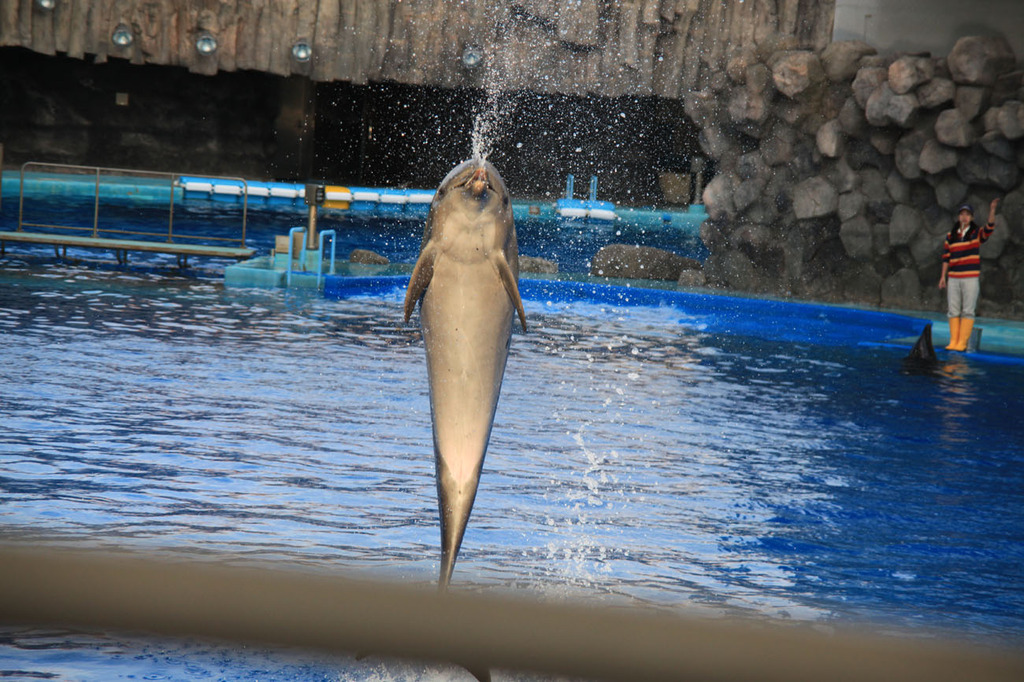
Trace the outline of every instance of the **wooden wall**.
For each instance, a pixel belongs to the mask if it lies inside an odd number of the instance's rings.
[[[183,66],[196,73],[212,75],[220,71],[253,70],[282,75],[306,75],[317,81],[344,81],[357,84],[384,80],[444,87],[494,87],[566,94],[651,95],[674,98],[707,84],[731,56],[746,50],[775,48],[778,44],[822,48],[831,38],[836,0],[199,0],[57,0],[54,10],[41,9],[34,0],[0,0],[0,46],[20,46],[45,54],[65,53],[75,58],[100,61],[113,57],[141,63]],[[195,38],[204,30],[216,36],[219,46],[214,55],[202,56],[195,50]],[[469,70],[459,60],[467,45],[479,46],[485,57],[482,66]],[[122,49],[111,43],[111,33],[120,22],[130,27],[135,42]],[[304,64],[292,58],[291,46],[303,38],[313,47],[313,58]]]

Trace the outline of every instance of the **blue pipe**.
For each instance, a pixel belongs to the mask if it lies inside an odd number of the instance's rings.
[[[292,268],[294,253],[293,247],[294,243],[293,237],[296,232],[305,234],[305,227],[300,226],[298,227],[294,227],[289,230],[288,243],[288,267],[286,280],[289,287],[290,287],[291,283]],[[304,267],[305,256],[306,250],[305,243],[305,239],[303,239],[303,245],[301,251],[301,257],[303,261],[303,269]]]
[[[596,201],[597,197],[597,191],[598,179],[596,175],[592,175],[590,182],[590,201]]]
[[[330,270],[329,274],[334,275],[335,271],[336,239],[336,233],[334,229],[321,231],[319,237],[319,249],[320,257],[317,258],[317,287],[319,290],[322,273],[322,265],[323,261],[322,256],[324,248],[325,237],[331,236],[331,247]]]
[[[574,191],[574,174],[568,174],[567,179],[566,186],[565,199],[572,199]]]

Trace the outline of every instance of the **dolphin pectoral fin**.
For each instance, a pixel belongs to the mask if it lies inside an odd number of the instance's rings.
[[[434,250],[429,243],[423,249],[414,267],[407,290],[404,302],[404,321],[408,322],[415,306],[426,290],[433,276],[434,264]]]
[[[527,329],[526,318],[516,279],[509,264],[503,255],[498,255],[493,260],[498,273],[504,287],[515,307],[518,313],[524,333]]]

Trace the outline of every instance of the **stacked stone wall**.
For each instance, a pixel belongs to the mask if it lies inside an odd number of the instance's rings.
[[[938,286],[944,237],[953,224],[958,205],[973,203],[978,223],[986,220],[991,199],[1002,198],[996,231],[983,248],[981,314],[1024,319],[1024,89],[1015,54],[1003,38],[964,37],[946,58],[909,54],[883,56],[863,42],[835,42],[820,51],[797,49],[748,50],[730,59],[728,67],[709,87],[686,98],[687,114],[700,126],[703,151],[716,160],[719,170],[702,195],[709,215],[700,232],[711,253],[704,270],[710,283],[738,290],[901,308],[942,310],[944,301]]]

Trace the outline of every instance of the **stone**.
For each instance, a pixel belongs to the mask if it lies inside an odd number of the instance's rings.
[[[760,250],[772,244],[772,237],[769,229],[765,226],[757,223],[749,222],[742,222],[733,232],[730,238],[732,244],[736,247],[743,249],[747,249]]]
[[[938,174],[944,171],[955,167],[958,160],[958,156],[956,150],[941,144],[938,140],[932,139],[928,139],[925,143],[921,151],[918,162],[921,170],[930,174]]]
[[[883,279],[869,263],[856,263],[847,269],[842,279],[841,284],[842,291],[847,300],[860,303],[876,306],[880,303],[880,291]]]
[[[1004,252],[1006,246],[1010,239],[1010,232],[1005,215],[997,214],[995,228],[991,236],[982,245],[980,251],[981,258],[992,260],[999,258]],[[987,208],[984,212],[986,215],[981,220],[987,219]]]
[[[376,265],[386,265],[390,263],[388,258],[371,250],[361,249],[354,249],[349,256],[349,262],[352,263]]]
[[[718,173],[705,187],[702,198],[705,209],[711,219],[716,220],[730,216],[735,210],[732,195],[738,179],[732,173]]]
[[[867,212],[870,217],[879,222],[888,222],[894,207],[894,203],[889,195],[884,176],[878,169],[869,168],[861,171],[861,192],[865,195]]]
[[[919,181],[911,182],[910,197],[910,204],[921,210],[936,209],[935,193],[932,187],[928,183]]]
[[[994,156],[1009,162],[1015,162],[1017,158],[1016,152],[1012,144],[999,132],[992,131],[984,134],[979,141],[983,149]]]
[[[919,269],[925,269],[933,267],[941,263],[941,259],[944,249],[943,245],[944,241],[944,237],[937,237],[926,229],[919,232],[913,239],[909,245],[911,254]]]
[[[850,136],[861,136],[867,128],[867,121],[864,114],[863,108],[859,106],[854,98],[851,97],[846,99],[839,111],[838,118],[843,131]]]
[[[796,135],[796,131],[789,126],[781,123],[776,123],[769,134],[762,140],[761,152],[765,162],[772,166],[787,165],[793,160]]]
[[[956,207],[962,203],[968,192],[968,186],[960,180],[957,174],[947,173],[933,185],[937,201],[939,206],[949,211],[953,211]]]
[[[836,83],[847,81],[855,77],[858,71],[859,63],[863,57],[876,54],[876,49],[863,41],[850,40],[831,42],[822,53],[821,60],[824,71],[829,80]]]
[[[864,213],[866,206],[866,198],[859,190],[840,195],[837,212],[840,220],[844,222]]]
[[[915,179],[921,177],[921,169],[919,161],[922,150],[928,139],[924,133],[917,131],[904,135],[897,143],[894,152],[895,165],[904,178]]]
[[[733,204],[737,214],[741,214],[756,201],[762,196],[767,181],[763,177],[740,181],[733,191]]]
[[[747,90],[754,94],[766,94],[770,91],[769,87],[772,81],[772,75],[770,70],[765,64],[758,62],[748,66],[745,75],[745,82]]]
[[[893,211],[889,226],[889,242],[891,246],[897,246],[909,244],[925,227],[925,222],[923,214],[913,207],[903,204],[898,204]]]
[[[777,90],[789,98],[793,98],[806,91],[813,86],[821,83],[825,76],[820,60],[815,53],[807,51],[792,51],[783,53],[777,58],[772,66],[772,76],[774,84]]]
[[[1021,87],[1024,82],[1024,70],[1018,70],[1000,75],[992,89],[991,99],[993,106],[998,106],[1009,100],[1016,99]]]
[[[726,72],[731,81],[737,84],[744,84],[746,80],[747,70],[752,63],[756,62],[757,58],[752,49],[745,49],[728,60],[726,66]]]
[[[827,178],[840,194],[848,193],[856,189],[859,185],[859,176],[849,165],[844,158],[839,157],[833,166],[831,166],[826,174]]]
[[[793,207],[794,213],[798,219],[806,219],[826,216],[836,212],[838,205],[838,194],[833,186],[828,181],[821,177],[811,177],[798,184],[793,190]]]
[[[874,126],[881,127],[892,125],[897,125],[903,127],[911,127],[915,121],[920,106],[915,94],[895,94],[888,83],[883,83],[869,95],[865,108],[865,113],[868,123]]]
[[[895,168],[886,179],[886,184],[887,190],[891,198],[898,203],[910,203],[910,184]]]
[[[916,92],[921,107],[927,109],[933,109],[949,103],[954,100],[956,92],[956,86],[951,79],[937,77],[921,86]]]
[[[681,288],[697,288],[706,286],[708,280],[702,270],[696,269],[686,269],[681,272],[676,285]]]
[[[1000,132],[999,118],[1001,107],[990,107],[982,116],[982,123],[985,132]]]
[[[770,171],[761,154],[756,151],[752,151],[742,155],[738,158],[734,170],[739,178],[745,180],[758,179],[766,182]]]
[[[888,81],[893,92],[897,94],[907,94],[920,85],[932,79],[935,70],[933,62],[927,58],[907,55],[896,59],[888,68]]]
[[[874,252],[876,256],[883,257],[888,256],[890,251],[889,232],[889,223],[877,223],[872,226]]]
[[[1016,56],[1006,39],[998,35],[987,36],[966,36],[959,39],[947,57],[947,63],[953,80],[958,84],[991,86],[995,84],[998,77],[1004,73],[1013,71],[1016,65]]]
[[[841,156],[845,150],[845,137],[840,123],[837,119],[833,119],[820,127],[816,135],[817,149],[825,156],[831,158],[837,158]]]
[[[997,122],[998,120],[999,131],[1009,140],[1017,140],[1024,137],[1024,103],[1015,100],[1011,100],[1003,104],[999,109]]]
[[[700,263],[668,251],[652,247],[621,244],[610,244],[600,249],[592,259],[590,274],[596,276],[635,279],[662,280],[677,281],[683,270],[700,268]]]
[[[900,135],[899,130],[888,128],[873,131],[869,136],[869,140],[872,146],[881,154],[885,156],[889,156],[894,154]]]
[[[916,271],[909,268],[903,268],[884,280],[881,289],[881,300],[883,305],[890,307],[913,309],[918,308],[920,303],[921,287],[920,280]]]
[[[972,121],[985,109],[989,106],[990,92],[987,88],[972,86],[961,86],[956,89],[956,93],[954,99],[954,106],[967,120]]]
[[[704,270],[707,277],[713,281],[741,291],[748,291],[753,290],[757,287],[759,280],[754,263],[744,254],[737,250],[730,250],[720,254],[715,254],[708,258]]]
[[[873,252],[873,233],[871,223],[863,216],[857,216],[849,220],[843,222],[840,227],[840,238],[847,254],[852,258],[858,260],[868,260],[872,258]]]
[[[880,67],[865,67],[858,70],[852,85],[855,100],[862,110],[866,108],[867,102],[872,93],[886,81],[887,75],[887,69]]]
[[[717,159],[721,159],[725,157],[733,146],[732,141],[721,127],[717,125],[703,128],[698,136],[698,140],[702,149],[710,158]]]
[[[968,147],[977,139],[977,135],[969,120],[958,109],[947,109],[940,113],[934,127],[937,139],[945,145],[961,148]]]
[[[969,185],[986,185],[998,187],[1004,190],[1009,190],[1016,186],[1020,176],[1016,163],[1009,162],[989,154],[980,146],[976,146],[965,154],[960,155],[957,167],[957,174],[963,182]]]
[[[556,274],[559,270],[559,265],[555,262],[545,258],[519,255],[519,267],[521,272],[526,272],[548,274]]]
[[[847,151],[845,157],[849,165],[855,170],[861,170],[868,167],[874,167],[879,168],[886,165],[886,158],[881,154],[868,142],[855,139],[848,140]]]
[[[730,99],[727,109],[730,119],[736,124],[763,124],[770,112],[766,99],[762,94],[749,92],[746,88],[737,88]]]

